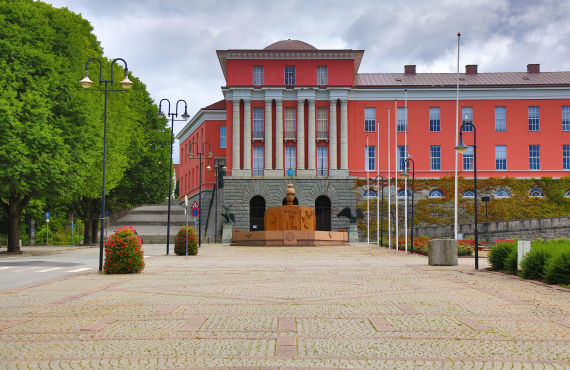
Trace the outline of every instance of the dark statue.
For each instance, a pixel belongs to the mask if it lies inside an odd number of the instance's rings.
[[[356,212],[355,213],[351,212],[351,211],[350,207],[346,207],[337,214],[337,217],[344,217],[349,218],[350,222],[351,223],[355,223],[357,222],[357,218],[361,218],[360,219],[364,218],[364,214],[360,208],[356,208]]]
[[[231,205],[227,206],[223,205],[224,211],[222,214],[222,215],[224,218],[226,224],[236,223],[235,222],[235,218],[233,213],[230,213]]]

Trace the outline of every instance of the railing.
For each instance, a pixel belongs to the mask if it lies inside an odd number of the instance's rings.
[[[296,131],[290,131],[286,130],[285,132],[284,130],[284,140],[296,140]]]
[[[317,176],[328,176],[329,172],[328,168],[318,168],[317,171]]]
[[[264,170],[262,168],[258,169],[259,168],[256,168],[252,169],[252,176],[263,176],[264,172],[263,172]]]
[[[252,133],[252,140],[263,140],[264,138],[264,131],[262,130],[253,130]]]
[[[319,140],[328,140],[329,134],[328,135],[328,130],[317,130],[317,135],[316,139]]]

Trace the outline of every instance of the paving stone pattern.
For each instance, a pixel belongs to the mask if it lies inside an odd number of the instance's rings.
[[[266,248],[204,245],[195,257],[159,256],[146,259],[146,271],[135,275],[105,275],[92,272],[0,294],[0,368],[267,368],[416,368],[519,369],[523,368],[570,369],[570,291],[483,270],[489,265],[485,260],[479,261],[483,271],[474,271],[472,258],[460,258],[458,266],[439,267],[427,265],[427,257],[359,244],[346,247]]]

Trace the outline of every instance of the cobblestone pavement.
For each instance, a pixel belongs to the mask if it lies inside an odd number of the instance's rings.
[[[104,275],[93,272],[0,294],[0,368],[178,368],[201,367],[232,368],[506,368],[570,368],[570,291],[486,271],[474,271],[472,258],[460,258],[458,267],[427,267],[427,257],[359,244],[347,247],[266,248],[205,245],[196,257],[159,256],[146,259],[145,273],[133,275]],[[487,268],[487,262],[481,259],[480,268]]]

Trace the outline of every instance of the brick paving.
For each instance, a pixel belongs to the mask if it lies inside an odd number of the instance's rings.
[[[545,369],[570,368],[570,291],[486,271],[474,271],[472,258],[459,258],[459,267],[427,267],[427,257],[359,244],[347,247],[268,248],[204,245],[194,257],[161,256],[145,259],[147,266],[143,273],[134,275],[105,275],[92,272],[0,294],[0,368],[183,368],[202,367],[256,369],[319,368],[428,368],[507,369],[536,368]],[[486,260],[480,260],[480,268],[488,267]]]

